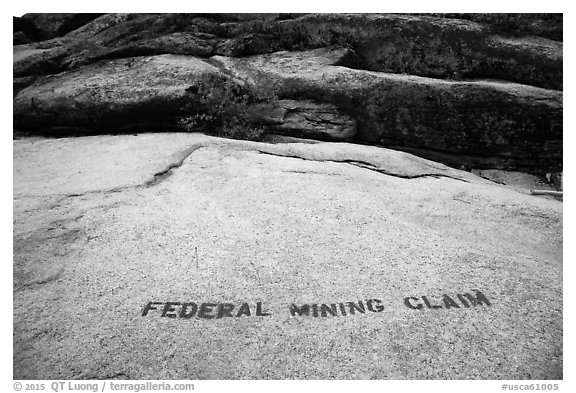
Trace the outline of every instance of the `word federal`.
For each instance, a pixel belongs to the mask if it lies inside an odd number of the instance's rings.
[[[148,302],[142,311],[142,316],[147,316],[151,310],[158,310],[162,317],[189,319],[196,315],[198,318],[209,319],[229,317],[253,316],[269,316],[271,314],[264,311],[261,302],[257,302],[256,305],[251,307],[249,303],[243,303],[237,308],[235,304],[229,303],[202,303],[199,305],[193,302]]]

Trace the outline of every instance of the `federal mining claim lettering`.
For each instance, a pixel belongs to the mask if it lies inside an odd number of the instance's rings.
[[[452,297],[446,294],[444,294],[439,302],[435,302],[434,299],[430,299],[426,296],[421,296],[420,298],[411,296],[404,298],[404,304],[409,308],[417,310],[428,309],[440,309],[444,308],[448,309],[453,308],[461,308],[461,304],[465,308],[480,306],[482,305],[491,306],[490,302],[482,292],[474,289],[475,295],[467,293],[461,294],[457,294]],[[454,300],[454,298],[458,299],[459,303]]]
[[[264,317],[272,315],[260,301],[253,304],[245,302],[238,305],[231,303],[206,303],[184,302],[149,302],[142,308],[142,316],[146,316],[152,311],[163,317],[189,319],[193,317],[204,319],[219,319],[227,317]],[[375,313],[379,313],[385,310],[381,300],[372,298],[353,302],[301,304],[289,304],[289,314],[293,317],[336,317]],[[423,295],[419,297],[409,296],[404,298],[404,306],[414,310],[454,309],[467,308],[482,306],[491,306],[491,302],[480,290],[473,290],[474,294],[467,293],[432,297]]]

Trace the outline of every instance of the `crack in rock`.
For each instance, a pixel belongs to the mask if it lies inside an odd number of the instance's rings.
[[[195,144],[179,153],[176,161],[171,163],[164,169],[154,174],[152,178],[141,184],[117,187],[109,189],[88,191],[83,193],[77,193],[65,194],[58,200],[49,207],[49,209],[60,208],[60,204],[67,199],[82,197],[90,195],[117,193],[133,189],[149,188],[162,182],[173,174],[173,170],[181,167],[186,159],[197,150],[206,146],[203,144]]]
[[[147,188],[156,185],[160,183],[169,177],[173,174],[173,170],[181,167],[186,159],[190,157],[194,152],[201,148],[206,147],[204,144],[195,144],[186,149],[180,153],[180,157],[177,161],[170,164],[163,170],[154,174],[153,178],[145,182],[143,186]],[[136,187],[141,187],[140,185]]]
[[[283,173],[287,173],[306,174],[313,174],[331,176],[340,176],[342,175],[338,173],[322,172],[311,171],[297,170],[288,170],[286,171],[282,171]]]
[[[46,276],[22,283],[15,288],[14,292],[17,292],[21,290],[29,287],[42,285],[57,281],[63,277],[64,267],[60,267],[54,272],[44,275]]]
[[[334,162],[338,162],[347,163],[354,166],[374,171],[383,174],[390,176],[406,179],[412,179],[428,177],[441,178],[448,178],[464,182],[469,183],[468,181],[464,179],[443,174],[437,174],[427,173],[415,175],[404,175],[390,172],[383,169],[377,167],[369,163],[353,160],[344,160],[340,161],[331,161]]]
[[[169,178],[174,172],[174,170],[180,168],[184,163],[193,153],[202,148],[211,147],[204,143],[196,143],[175,154],[175,159],[171,162],[163,169],[141,184],[115,187],[109,189],[88,191],[83,193],[73,193],[61,195],[59,199],[51,205],[48,209],[60,208],[62,203],[68,199],[83,197],[90,195],[117,193],[129,190],[149,188],[157,185]],[[254,151],[260,154],[289,158],[294,158],[307,161],[324,162],[342,163],[369,170],[390,176],[406,179],[412,179],[429,177],[440,178],[448,178],[468,183],[468,181],[461,178],[439,173],[426,173],[414,175],[405,175],[388,171],[369,162],[359,160],[347,159],[340,160],[320,159],[312,159],[292,154],[284,153],[275,153],[263,150],[256,147],[244,147],[244,151]],[[213,147],[222,147],[219,143]],[[297,171],[289,171],[292,172],[301,173]]]
[[[345,160],[321,160],[311,159],[295,155],[284,154],[267,152],[262,150],[256,149],[255,151],[261,154],[263,154],[281,157],[301,159],[306,161],[325,162],[342,163],[369,170],[386,175],[406,179],[412,179],[429,177],[438,178],[448,178],[464,182],[469,183],[467,180],[460,178],[438,173],[427,173],[415,175],[404,175],[387,171],[381,168],[377,167],[370,163],[363,161],[347,159]]]

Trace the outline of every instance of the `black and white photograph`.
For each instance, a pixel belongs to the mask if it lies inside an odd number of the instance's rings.
[[[32,7],[13,16],[12,187],[12,386],[17,390],[80,391],[107,380],[106,390],[134,390],[133,381],[180,382],[173,390],[201,390],[201,381],[286,381],[290,380],[419,381],[441,380],[494,381],[493,390],[564,390],[563,227],[563,12],[496,12],[330,12],[196,13],[190,12],[133,13],[39,12]],[[140,391],[158,390],[148,382]],[[39,380],[65,382],[29,384]]]

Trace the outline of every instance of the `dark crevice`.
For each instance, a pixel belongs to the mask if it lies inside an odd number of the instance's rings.
[[[282,171],[283,173],[287,173],[306,174],[323,175],[332,176],[341,176],[341,174],[335,173],[310,171],[289,170],[288,170],[286,171]]]
[[[15,293],[23,289],[30,287],[43,285],[48,284],[52,282],[60,280],[62,278],[64,269],[61,267],[54,273],[42,278],[19,284],[14,290]]]
[[[480,177],[481,178],[496,184],[504,185],[508,185],[506,183],[502,181],[498,181],[482,175],[477,174],[476,176]]]
[[[182,155],[178,161],[171,164],[165,169],[155,174],[153,178],[144,183],[145,188],[151,187],[160,183],[169,177],[173,174],[173,170],[181,167],[186,159],[192,154],[199,149],[205,147],[205,145],[194,145],[183,151]]]
[[[327,162],[342,163],[352,165],[361,168],[377,172],[386,175],[406,179],[412,179],[429,177],[438,178],[448,178],[468,183],[470,183],[466,180],[461,178],[455,177],[449,175],[429,173],[414,175],[404,175],[390,172],[380,168],[376,167],[372,164],[364,161],[354,160],[317,160],[305,158],[300,156],[283,154],[278,154],[260,150],[254,150],[261,154],[271,155],[281,157],[301,159],[306,161]]]
[[[207,146],[199,144],[190,147],[181,152],[181,154],[177,161],[170,164],[163,170],[154,174],[152,178],[141,184],[133,186],[125,186],[102,190],[96,190],[83,193],[73,193],[64,195],[48,209],[53,209],[59,207],[61,203],[67,199],[82,197],[90,195],[117,193],[125,191],[152,187],[162,182],[173,174],[173,170],[181,167],[186,159],[197,150]]]
[[[448,178],[461,181],[468,183],[468,181],[461,178],[451,176],[442,174],[429,174],[407,175],[403,175],[390,172],[374,166],[371,164],[366,164],[365,162],[352,160],[345,160],[341,161],[332,161],[335,162],[341,162],[346,163],[362,168],[370,170],[390,176],[406,179],[412,179],[428,177],[441,178]]]

